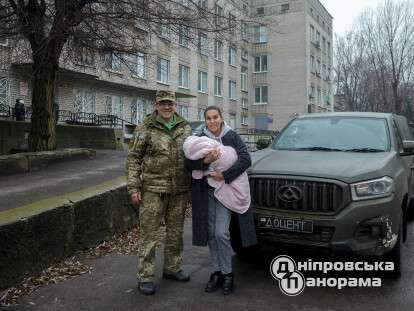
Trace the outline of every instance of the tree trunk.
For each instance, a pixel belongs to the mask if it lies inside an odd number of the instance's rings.
[[[29,146],[32,151],[39,151],[56,150],[56,134],[54,108],[54,89],[57,67],[50,64],[45,64],[45,62],[40,62],[40,64],[35,61],[33,65],[33,70],[34,74],[33,79],[32,109],[31,126],[31,131],[29,137]]]

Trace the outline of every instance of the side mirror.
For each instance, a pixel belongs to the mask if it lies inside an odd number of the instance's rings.
[[[264,149],[268,147],[270,144],[271,140],[269,139],[262,138],[260,139],[256,142],[256,146],[258,150]]]
[[[408,140],[403,140],[403,153],[402,151],[401,155],[414,155],[414,141]]]

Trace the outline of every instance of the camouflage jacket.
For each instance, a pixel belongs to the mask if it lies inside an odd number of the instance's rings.
[[[134,137],[130,144],[127,160],[127,184],[129,193],[140,192],[145,190],[160,193],[179,193],[189,190],[190,182],[190,177],[184,166],[185,160],[184,152],[182,148],[184,140],[191,135],[191,129],[187,122],[183,118],[176,114],[177,122],[175,126],[170,131],[161,123],[157,119],[157,114],[155,113],[145,118],[142,124],[137,127],[134,133]]]

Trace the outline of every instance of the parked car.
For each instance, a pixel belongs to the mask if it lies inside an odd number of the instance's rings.
[[[251,189],[252,203],[259,243],[270,246],[282,243],[304,247],[321,248],[335,253],[342,252],[368,256],[377,256],[394,262],[394,275],[399,276],[401,269],[401,244],[406,238],[408,216],[412,215],[413,205],[413,183],[412,172],[413,168],[414,142],[405,118],[399,115],[379,113],[353,113],[330,113],[303,115],[291,121],[282,131],[268,148],[252,153],[252,168],[248,171]],[[232,224],[232,233],[233,247],[236,252],[243,252],[236,232]]]
[[[188,122],[192,130],[192,134],[194,135],[201,134],[205,123],[204,121],[190,121]]]

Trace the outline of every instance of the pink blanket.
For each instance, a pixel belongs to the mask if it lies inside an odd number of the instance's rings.
[[[210,164],[209,171],[217,170],[218,171],[223,172],[230,168],[237,160],[238,158],[237,154],[234,148],[222,145],[218,142],[210,138],[203,136],[204,137],[190,136],[185,141],[183,145],[183,149],[186,157],[191,160],[197,160],[205,157],[209,151],[218,148],[220,151],[220,158],[214,162]],[[242,214],[248,210],[251,201],[250,194],[250,190],[247,173],[245,172],[228,185],[223,181],[217,181],[208,176],[207,181],[209,185],[215,188],[214,195],[224,206],[233,211]],[[192,175],[194,179],[200,179],[209,172],[197,171],[193,171]]]

